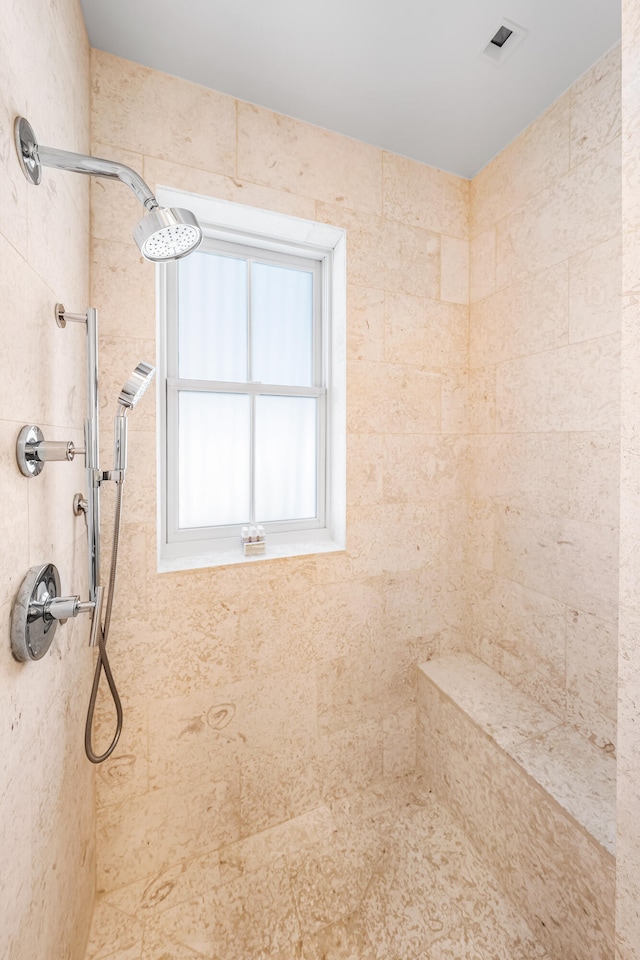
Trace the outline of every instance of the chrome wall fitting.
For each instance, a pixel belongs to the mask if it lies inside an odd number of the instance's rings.
[[[92,613],[92,622],[90,644],[95,645],[100,624],[103,588],[98,585],[95,600],[81,601],[79,596],[60,597],[60,574],[53,563],[32,567],[23,581],[13,607],[11,626],[11,646],[13,658],[21,662],[41,659],[51,646],[58,622],[65,623],[67,619],[76,617],[81,613]]]
[[[57,628],[57,619],[44,616],[45,603],[60,595],[60,577],[57,569],[52,563],[31,568],[23,581],[16,598],[12,612],[11,631],[11,648],[14,659],[22,662],[41,659],[49,650]]]
[[[14,123],[14,138],[19,161],[26,179],[33,185],[41,184],[43,167],[117,180],[128,186],[145,208],[145,215],[135,228],[133,237],[145,259],[155,262],[178,259],[189,254],[198,248],[203,238],[203,231],[192,211],[176,208],[161,208],[149,187],[137,172],[122,163],[49,147],[39,144],[32,127],[24,117],[16,117]]]
[[[39,475],[42,471],[46,462],[57,461],[72,461],[77,454],[84,454],[85,448],[78,448],[70,441],[46,441],[40,428],[35,425],[25,425],[19,433],[16,446],[16,457],[19,468],[24,476],[31,478]]]

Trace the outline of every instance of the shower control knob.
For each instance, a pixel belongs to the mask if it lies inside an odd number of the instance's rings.
[[[60,595],[60,578],[56,565],[49,563],[39,566],[32,567],[20,586],[12,611],[11,630],[11,646],[13,658],[21,662],[41,659],[49,650],[56,631],[57,620],[51,617],[44,617],[44,609],[47,603]]]
[[[21,430],[18,437],[16,449],[16,456],[19,467],[23,475],[30,478],[40,474],[46,462],[55,461],[72,461],[77,454],[84,454],[85,449],[76,447],[71,441],[46,441],[40,427],[33,425],[25,425]]]

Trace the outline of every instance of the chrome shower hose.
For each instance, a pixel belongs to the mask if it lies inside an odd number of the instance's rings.
[[[104,625],[98,628],[98,654],[85,726],[85,751],[88,759],[95,764],[105,761],[113,752],[119,740],[122,731],[123,719],[122,705],[108,659],[106,649],[110,626],[114,595],[118,556],[122,512],[123,482],[119,481],[116,486],[116,496],[113,539]],[[104,753],[98,755],[94,752],[92,742],[92,731],[97,697],[101,676],[103,669],[116,711],[116,728],[112,741]]]

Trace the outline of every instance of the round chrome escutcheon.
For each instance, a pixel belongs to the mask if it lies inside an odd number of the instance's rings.
[[[61,586],[59,572],[54,564],[49,563],[44,565],[32,567],[23,581],[16,598],[12,612],[11,633],[11,646],[13,658],[21,662],[41,659],[49,650],[55,634],[57,623],[55,619],[45,614],[45,605],[49,599],[60,596]]]

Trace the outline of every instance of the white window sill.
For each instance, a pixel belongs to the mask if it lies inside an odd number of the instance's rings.
[[[245,557],[240,546],[227,550],[204,552],[200,554],[171,558],[159,558],[158,563],[158,573],[164,573],[191,570],[237,564],[248,564],[264,562],[269,560],[333,552],[343,552],[345,548],[344,544],[328,539],[311,539],[307,541],[298,541],[294,543],[267,543],[265,555],[253,557]]]

